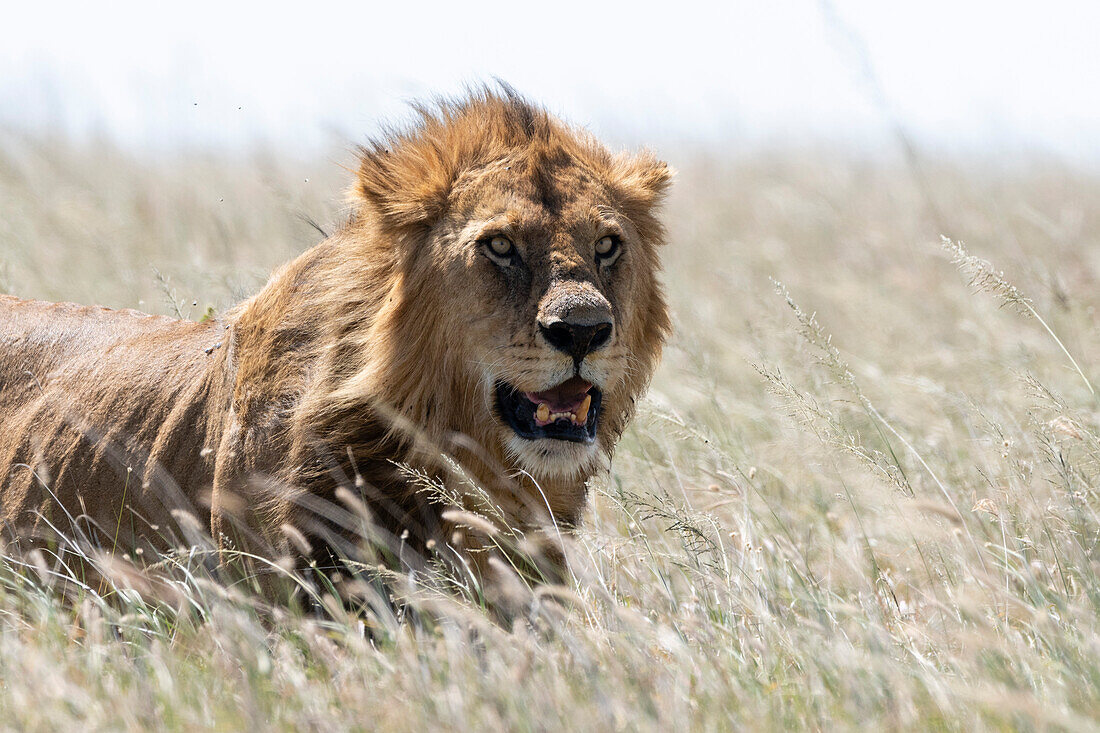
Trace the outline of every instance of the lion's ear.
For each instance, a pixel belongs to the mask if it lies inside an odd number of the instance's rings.
[[[352,194],[353,200],[379,217],[384,224],[396,229],[407,229],[429,226],[442,216],[453,181],[450,171],[452,167],[433,150],[422,147],[418,149],[390,149],[376,144],[360,149],[360,164]]]
[[[641,154],[629,156],[621,170],[619,184],[625,191],[629,197],[640,203],[652,206],[660,203],[672,182],[674,172],[665,162],[658,159],[646,150]]]
[[[638,225],[652,224],[659,229],[655,209],[663,200],[673,180],[674,172],[666,163],[658,159],[650,152],[644,151],[639,154],[619,154],[613,159],[610,178],[610,183],[627,215]]]

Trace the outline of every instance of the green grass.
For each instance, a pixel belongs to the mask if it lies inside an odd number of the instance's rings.
[[[495,623],[465,596],[423,592],[411,600],[415,624],[380,606],[366,614],[308,614],[276,608],[200,572],[197,558],[175,555],[172,586],[150,587],[121,566],[108,573],[112,581],[64,600],[48,568],[0,569],[0,722],[12,729],[128,728],[481,730],[813,728],[1088,729],[1100,715],[1100,404],[1091,389],[1099,372],[1100,180],[1047,162],[1007,167],[979,161],[927,161],[921,186],[900,166],[823,152],[783,151],[746,157],[671,155],[681,175],[668,208],[671,242],[664,255],[677,332],[650,394],[607,474],[593,481],[590,510],[568,553],[577,585],[523,594],[524,612],[509,624]],[[5,289],[23,296],[74,300],[196,317],[256,289],[272,267],[318,240],[306,214],[329,228],[339,218],[346,154],[304,166],[272,154],[225,160],[185,155],[137,160],[109,148],[10,136],[0,147],[0,271]]]

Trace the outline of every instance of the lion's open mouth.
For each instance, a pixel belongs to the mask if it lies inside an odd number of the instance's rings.
[[[502,381],[496,385],[497,410],[502,420],[512,428],[520,437],[531,440],[545,438],[583,443],[590,443],[595,440],[597,425],[602,398],[602,392],[589,382],[576,376],[559,385],[541,392],[522,392]]]

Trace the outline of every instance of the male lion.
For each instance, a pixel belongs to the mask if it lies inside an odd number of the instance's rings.
[[[341,229],[279,270],[259,293],[210,321],[192,322],[108,309],[0,298],[0,511],[11,533],[42,538],[74,528],[105,548],[163,548],[183,509],[203,520],[222,549],[247,546],[271,553],[341,536],[334,509],[353,492],[382,530],[416,548],[450,543],[456,524],[408,467],[468,494],[470,482],[455,479],[458,465],[485,490],[514,528],[575,524],[585,504],[586,480],[605,463],[657,363],[670,320],[657,276],[663,232],[656,211],[670,180],[669,169],[649,155],[616,154],[505,88],[417,107],[418,122],[364,146],[352,196],[355,211]]]

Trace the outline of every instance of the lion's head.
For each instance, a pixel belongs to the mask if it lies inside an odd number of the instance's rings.
[[[506,89],[479,91],[464,99],[419,107],[415,125],[364,146],[352,196],[357,212],[348,231],[375,265],[360,287],[374,291],[377,311],[367,335],[358,339],[365,358],[341,390],[345,396],[368,394],[437,440],[453,446],[456,439],[485,464],[501,465],[507,474],[538,483],[553,513],[574,518],[583,503],[583,483],[610,453],[655,367],[670,323],[658,275],[663,230],[655,212],[671,179],[668,167],[648,154],[612,154],[589,134],[573,129]]]

